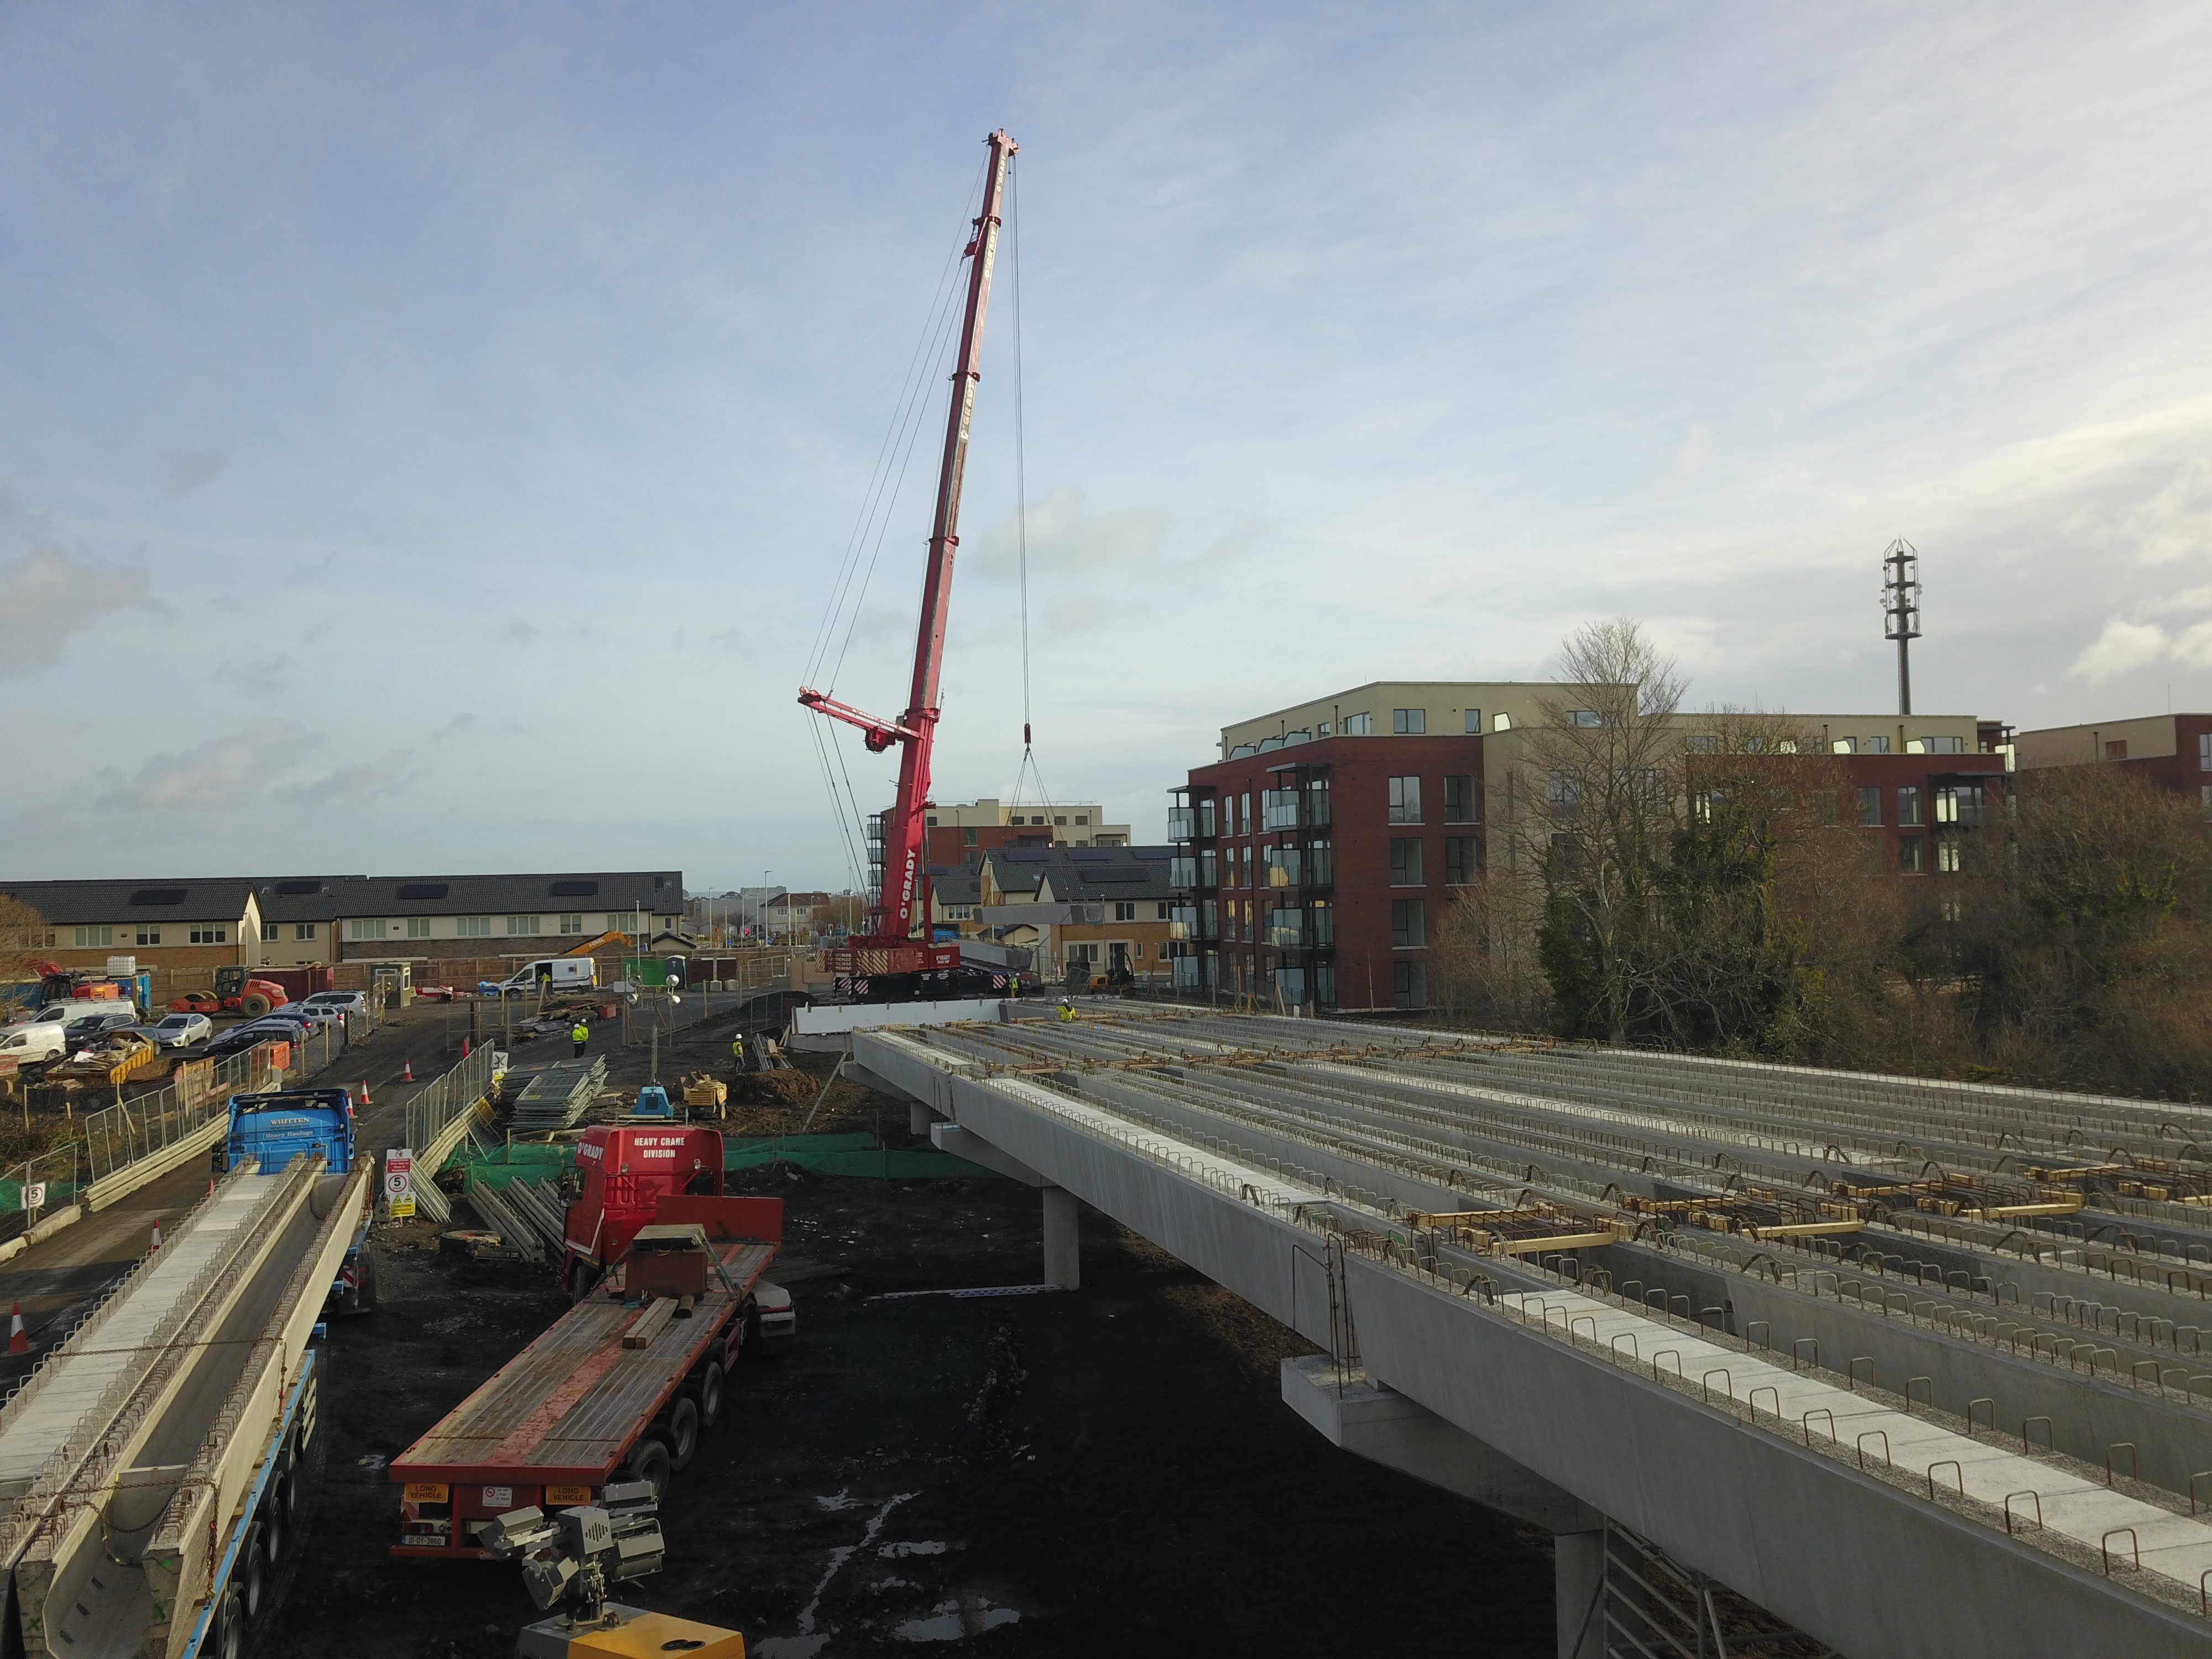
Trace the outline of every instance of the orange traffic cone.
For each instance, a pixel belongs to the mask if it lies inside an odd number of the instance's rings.
[[[365,1078],[362,1084],[360,1092],[360,1103],[365,1108],[371,1104],[371,1099],[368,1082]]]
[[[411,1069],[411,1058],[404,1060],[404,1069],[401,1081],[411,1084],[414,1080]]]
[[[156,1216],[153,1222],[149,1253],[158,1251],[161,1244],[160,1217]]]
[[[28,1339],[19,1302],[15,1302],[12,1309],[8,1352],[11,1356],[30,1353],[32,1346]]]
[[[471,1046],[469,1038],[464,1037],[461,1045],[461,1057],[465,1060],[469,1057],[471,1051]]]

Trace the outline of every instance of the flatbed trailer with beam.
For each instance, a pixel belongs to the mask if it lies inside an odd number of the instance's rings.
[[[548,1511],[591,1502],[615,1480],[647,1480],[659,1490],[692,1458],[700,1435],[720,1417],[726,1375],[748,1342],[787,1340],[791,1326],[788,1296],[763,1279],[781,1242],[781,1201],[778,1199],[671,1196],[660,1199],[653,1232],[702,1231],[707,1257],[701,1291],[629,1294],[645,1278],[645,1252],[635,1249],[594,1289],[389,1466],[390,1479],[401,1487],[401,1539],[390,1553],[404,1559],[488,1559],[477,1534],[498,1515],[532,1504]]]

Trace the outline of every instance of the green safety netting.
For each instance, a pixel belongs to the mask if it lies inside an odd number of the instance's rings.
[[[932,1147],[884,1148],[866,1131],[725,1140],[725,1170],[735,1170],[783,1160],[817,1174],[899,1180],[916,1180],[990,1176],[994,1172]],[[445,1169],[463,1169],[465,1189],[481,1184],[499,1191],[516,1179],[534,1182],[558,1179],[574,1162],[574,1146],[530,1143],[475,1151],[465,1145],[447,1160]]]
[[[77,1185],[66,1182],[51,1181],[46,1182],[42,1213],[50,1213],[57,1208],[74,1201],[80,1189]],[[21,1209],[22,1206],[22,1183],[14,1180],[0,1181],[0,1212]]]

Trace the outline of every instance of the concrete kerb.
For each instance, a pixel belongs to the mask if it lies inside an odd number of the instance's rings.
[[[1297,1273],[1314,1241],[1294,1224],[1056,1111],[1024,1103],[1010,1081],[974,1079],[891,1033],[854,1035],[855,1053],[874,1072],[1318,1342],[1329,1341],[1336,1298],[1354,1308],[1358,1349],[1369,1375],[1844,1653],[2001,1659],[2043,1648],[2051,1630],[2102,1631],[2097,1648],[2144,1656],[2204,1654],[2209,1631],[2201,1620],[2130,1594],[2099,1575],[1711,1407],[1382,1262],[1351,1255],[1336,1275]]]

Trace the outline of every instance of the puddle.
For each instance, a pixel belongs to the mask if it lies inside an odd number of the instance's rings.
[[[918,1494],[908,1492],[896,1494],[884,1502],[871,1517],[860,1540],[856,1544],[833,1548],[811,1600],[799,1614],[797,1632],[791,1636],[764,1638],[750,1648],[761,1659],[812,1659],[836,1634],[836,1631],[817,1632],[816,1619],[822,1600],[836,1576],[854,1556],[872,1547],[891,1510]],[[817,1502],[831,1510],[860,1506],[854,1502],[840,1502],[846,1495],[842,1492],[832,1499],[817,1498]]]
[[[374,1472],[384,1470],[389,1462],[385,1455],[373,1453],[364,1455],[356,1461],[356,1468]]]
[[[861,1501],[848,1496],[848,1491],[842,1491],[833,1495],[817,1495],[813,1501],[824,1512],[834,1513],[861,1507]]]
[[[948,1601],[939,1603],[931,1614],[904,1620],[893,1632],[897,1639],[916,1643],[957,1640],[1018,1621],[1022,1616],[1017,1609],[994,1605],[978,1596],[963,1601]]]
[[[885,1559],[896,1559],[911,1557],[939,1555],[946,1553],[948,1547],[944,1541],[923,1540],[920,1541],[896,1541],[882,1546],[877,1553]]]

